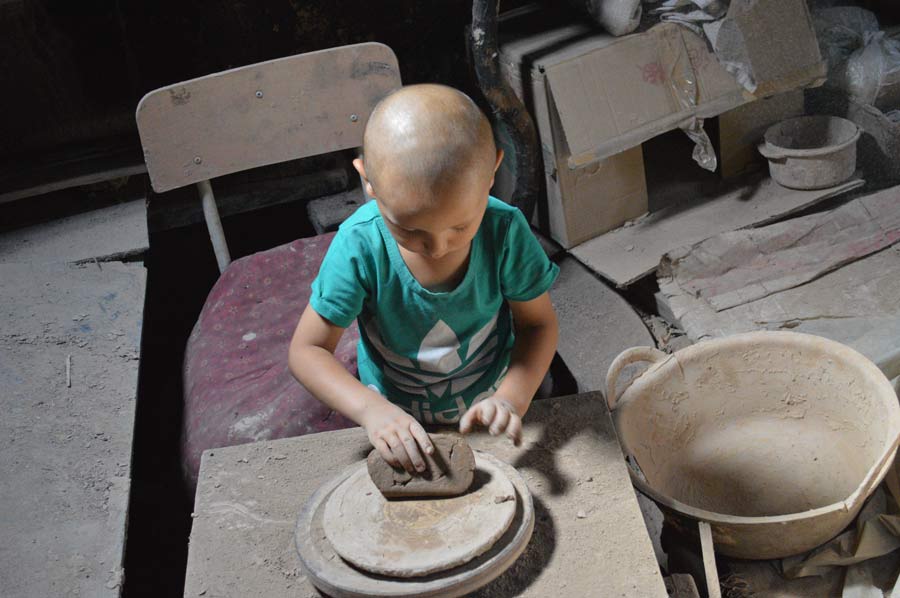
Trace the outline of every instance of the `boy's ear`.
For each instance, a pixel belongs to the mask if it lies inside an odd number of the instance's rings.
[[[366,175],[364,162],[362,158],[356,158],[351,162],[359,175],[365,189],[366,194],[368,197],[375,198],[374,192],[373,188]]]
[[[504,151],[498,147],[497,152],[497,157],[491,180],[490,187],[493,187],[496,173],[500,166],[503,160],[504,156]]]

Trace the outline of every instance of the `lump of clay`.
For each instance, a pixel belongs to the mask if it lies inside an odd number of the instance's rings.
[[[474,454],[463,437],[452,435],[432,435],[431,439],[435,449],[433,455],[423,455],[426,462],[426,470],[419,474],[413,475],[400,468],[395,468],[385,462],[376,449],[371,451],[367,459],[368,472],[374,484],[386,498],[398,498],[456,496],[464,493],[471,485],[474,477],[475,463]]]

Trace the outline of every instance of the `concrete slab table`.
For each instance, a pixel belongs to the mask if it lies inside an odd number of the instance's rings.
[[[481,597],[546,596],[665,597],[666,592],[616,437],[600,393],[594,392],[536,402],[525,418],[523,446],[516,448],[507,440],[480,433],[469,436],[473,448],[487,451],[515,466],[524,476],[533,495],[536,514],[535,531],[527,550],[511,569],[473,595]],[[203,453],[186,574],[185,596],[221,596],[314,597],[321,596],[304,575],[294,548],[293,531],[300,507],[317,487],[365,456],[370,448],[363,430],[353,429],[211,450]]]

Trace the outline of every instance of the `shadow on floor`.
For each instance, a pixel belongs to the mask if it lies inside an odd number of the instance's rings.
[[[215,259],[204,225],[194,226],[151,234],[151,248],[146,261],[148,276],[134,445],[133,471],[125,562],[125,582],[123,594],[126,598],[157,598],[183,595],[193,497],[188,495],[182,480],[179,452],[183,401],[181,381],[181,369],[186,340],[218,275]],[[302,203],[273,207],[224,220],[224,226],[232,256],[236,258],[313,234]]]

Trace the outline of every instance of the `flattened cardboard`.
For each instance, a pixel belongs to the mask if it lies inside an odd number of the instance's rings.
[[[570,252],[588,267],[620,288],[626,287],[646,275],[656,270],[663,255],[680,246],[694,244],[722,232],[765,224],[861,186],[865,181],[855,177],[835,187],[821,190],[792,190],[781,187],[768,176],[748,179],[711,197],[699,198],[681,205],[675,205],[653,212],[630,227],[623,227],[574,247]]]

